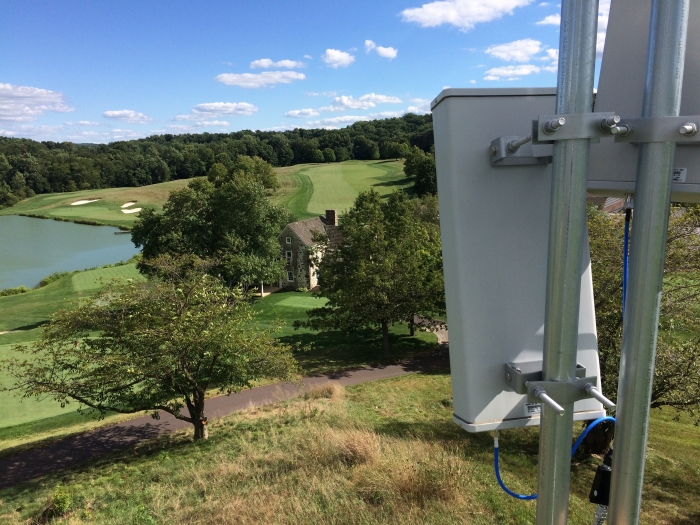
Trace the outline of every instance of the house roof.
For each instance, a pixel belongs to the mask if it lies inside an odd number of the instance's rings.
[[[325,223],[324,218],[320,217],[313,218],[288,224],[288,226],[306,246],[311,246],[315,244],[313,240],[314,233],[324,233],[329,237],[332,247],[336,247],[340,240],[341,236],[340,231],[338,226]]]

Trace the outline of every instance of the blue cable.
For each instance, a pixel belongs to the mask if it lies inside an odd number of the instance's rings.
[[[516,493],[507,488],[501,478],[499,464],[499,455],[498,438],[495,438],[494,455],[494,468],[497,480],[501,488],[509,495],[517,499],[524,500],[533,500],[537,498],[537,494],[528,495],[524,495]],[[610,416],[605,416],[595,420],[590,424],[589,424],[576,441],[572,448],[571,455],[572,457],[589,432],[599,424],[605,421],[611,421],[615,422],[615,418]]]
[[[631,215],[632,211],[629,207],[625,212],[624,238],[623,255],[622,303],[622,314],[624,319],[625,306],[629,269],[629,250],[630,228]]]

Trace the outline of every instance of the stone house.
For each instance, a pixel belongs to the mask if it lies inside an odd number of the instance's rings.
[[[338,225],[338,216],[336,210],[326,210],[326,215],[287,224],[278,237],[283,257],[286,263],[284,273],[280,280],[279,287],[313,289],[318,283],[318,271],[312,264],[311,257],[316,251],[315,244],[313,240],[314,234],[319,233],[327,235],[330,241],[331,247],[337,246],[340,240],[340,231]]]

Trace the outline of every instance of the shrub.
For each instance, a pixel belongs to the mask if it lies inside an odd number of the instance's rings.
[[[0,297],[16,295],[28,292],[30,290],[24,286],[19,286],[19,287],[4,289],[5,290],[0,290]]]

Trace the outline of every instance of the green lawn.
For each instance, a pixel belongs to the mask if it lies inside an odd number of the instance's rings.
[[[340,163],[320,164],[306,164],[276,169],[281,188],[270,198],[274,203],[285,206],[300,220],[323,214],[326,209],[335,209],[341,212],[351,207],[359,192],[374,188],[383,196],[399,188],[406,188],[413,183],[403,175],[403,161],[348,161]],[[120,227],[131,227],[139,214],[124,214],[121,206],[128,202],[136,202],[131,208],[150,207],[161,210],[171,191],[188,185],[189,180],[176,180],[164,183],[134,188],[116,188],[41,195],[22,201],[14,206],[0,211],[0,215],[30,214],[52,218],[60,218],[73,221],[88,221]],[[73,206],[74,201],[100,199],[95,202]]]
[[[44,287],[35,289],[24,294],[5,297],[0,297],[0,332],[17,331],[0,335],[0,358],[5,358],[14,354],[11,350],[13,345],[32,342],[40,337],[42,324],[46,323],[57,310],[69,307],[81,299],[94,293],[101,287],[101,283],[115,279],[142,279],[133,263],[120,266],[77,272],[57,280]],[[65,408],[52,401],[41,401],[34,399],[23,400],[7,392],[0,392],[0,428],[8,427],[69,413],[74,411],[75,405]],[[9,384],[8,378],[0,371],[0,385]],[[4,438],[0,432],[0,450]]]
[[[135,188],[113,188],[98,190],[86,190],[76,192],[38,195],[30,199],[24,200],[12,207],[0,211],[0,215],[16,215],[21,213],[45,216],[51,218],[57,217],[69,220],[93,221],[101,224],[130,227],[136,219],[137,213],[129,214],[123,213],[121,206],[129,202],[136,202],[131,208],[138,208],[146,206],[153,207],[160,210],[171,191],[187,186],[188,180],[176,180],[169,182]],[[100,199],[95,202],[73,206],[74,201]]]
[[[190,430],[166,436],[121,453],[0,491],[0,522],[9,524],[32,523],[62,493],[70,502],[68,515],[52,523],[169,524],[210,524],[273,523],[281,525],[314,523],[359,525],[486,524],[528,525],[534,523],[536,502],[512,499],[498,487],[493,472],[492,439],[487,433],[468,434],[452,422],[451,384],[448,371],[405,376],[322,392],[233,415],[210,423],[210,440],[193,444]],[[700,429],[685,417],[674,422],[674,411],[652,412],[641,521],[641,525],[692,525],[700,521]],[[510,488],[527,494],[537,489],[538,428],[503,431],[500,441],[502,476]],[[572,464],[569,525],[590,525],[596,507],[588,502],[588,493],[600,458],[578,455]]]
[[[338,332],[318,333],[307,330],[295,331],[292,326],[294,320],[305,319],[307,310],[324,303],[309,293],[293,292],[278,292],[256,302],[255,307],[259,314],[254,321],[258,327],[265,328],[279,321],[284,323],[277,337],[291,344],[298,343],[311,349],[296,355],[306,375],[376,364],[381,360],[381,338],[378,331],[362,331],[347,335]],[[0,335],[0,359],[14,354],[11,350],[14,344],[30,343],[40,337],[42,327],[58,309],[67,307],[96,292],[103,282],[115,279],[142,279],[133,263],[120,266],[77,272],[24,294],[0,298],[0,332],[20,330],[16,332]],[[75,415],[76,404],[63,408],[52,400],[21,399],[8,392],[0,392],[0,451],[24,444],[81,430],[96,423]],[[418,333],[416,337],[409,337],[406,325],[395,325],[391,331],[394,357],[398,359],[434,348],[436,340],[434,334]],[[9,378],[0,373],[0,384],[9,384]]]
[[[310,346],[310,350],[296,354],[305,375],[309,375],[365,366],[380,364],[382,356],[381,330],[362,330],[347,334],[335,331],[329,332],[318,332],[304,329],[294,330],[293,325],[294,320],[307,320],[306,311],[324,305],[325,299],[316,298],[308,292],[281,291],[270,295],[257,302],[255,307],[259,312],[255,322],[261,328],[267,327],[279,320],[284,323],[277,335],[280,340],[292,344],[298,343],[304,346]],[[407,325],[401,323],[390,327],[390,337],[393,359],[404,359],[413,355],[433,349],[438,341],[433,333],[417,332],[414,337],[410,337]]]

